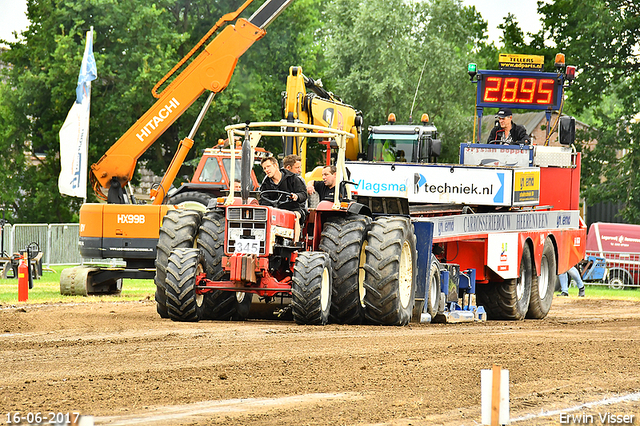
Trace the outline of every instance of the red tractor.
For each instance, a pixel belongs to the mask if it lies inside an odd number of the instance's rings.
[[[322,201],[311,211],[302,229],[302,237],[297,243],[294,234],[296,216],[293,212],[278,208],[290,194],[278,191],[265,191],[261,194],[262,204],[249,196],[253,186],[250,173],[256,147],[261,136],[312,137],[335,139],[338,146],[336,183],[345,186],[344,150],[347,138],[354,136],[347,132],[313,125],[279,122],[275,123],[248,123],[228,127],[229,139],[244,134],[241,161],[241,196],[236,198],[233,186],[228,197],[212,201],[204,213],[190,210],[175,211],[174,217],[162,224],[171,228],[163,233],[174,235],[167,260],[157,258],[157,267],[166,271],[164,287],[168,317],[177,321],[197,321],[201,319],[242,319],[248,315],[254,293],[267,303],[284,298],[290,298],[289,308],[296,323],[325,325],[329,320],[342,323],[360,323],[364,317],[361,265],[364,261],[366,231],[371,221],[369,208],[352,201],[338,199],[340,191],[336,191],[335,201]],[[230,181],[235,177],[235,152],[231,151]],[[275,126],[277,130],[259,130]],[[348,199],[351,190],[345,187]]]

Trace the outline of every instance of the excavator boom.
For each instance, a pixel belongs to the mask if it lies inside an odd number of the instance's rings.
[[[239,57],[257,40],[265,35],[265,28],[294,0],[266,0],[249,19],[237,19],[240,14],[254,0],[247,0],[239,9],[222,17],[196,46],[154,87],[152,94],[160,99],[92,166],[90,176],[96,196],[107,199],[108,204],[86,203],[80,208],[80,224],[79,249],[82,257],[92,259],[122,259],[127,263],[123,268],[82,266],[65,270],[61,277],[61,293],[82,295],[119,293],[124,278],[139,279],[155,278],[160,289],[164,286],[164,281],[156,276],[155,261],[159,243],[159,231],[167,213],[176,207],[160,204],[165,200],[166,192],[193,142],[194,136],[213,95],[227,87]],[[210,91],[209,97],[189,135],[182,140],[172,162],[155,194],[154,204],[137,204],[126,198],[122,189],[130,180],[134,172],[137,160],[205,91]],[[185,64],[197,51],[201,52],[158,94],[157,89]],[[201,51],[200,49],[222,24],[237,20],[234,25],[228,25]],[[110,190],[107,197],[102,193],[102,188]]]
[[[266,34],[265,28],[294,0],[268,0],[248,19],[238,19],[235,25],[227,25],[182,72],[164,90],[157,101],[102,157],[99,161],[91,166],[92,180],[94,184],[94,191],[99,192],[101,188],[109,189],[113,185],[124,187],[130,180],[134,172],[138,158],[206,91],[219,92],[227,87],[239,58],[252,44]],[[236,12],[225,15],[205,38],[209,37],[223,22],[235,19],[253,0],[247,0]]]

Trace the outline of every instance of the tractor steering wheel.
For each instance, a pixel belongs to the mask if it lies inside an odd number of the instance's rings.
[[[260,198],[261,204],[267,205],[273,207],[278,207],[283,204],[289,202],[291,197],[291,193],[285,191],[277,190],[265,190],[260,192]],[[277,195],[277,198],[272,198],[263,196],[266,194],[273,194]]]

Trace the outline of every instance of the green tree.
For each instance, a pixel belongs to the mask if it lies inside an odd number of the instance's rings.
[[[169,26],[169,14],[165,9],[135,1],[123,2],[96,0],[85,2],[67,2],[58,0],[40,1],[28,0],[28,13],[31,24],[23,34],[23,41],[10,44],[11,49],[2,55],[2,60],[11,66],[5,69],[7,80],[0,103],[13,112],[6,124],[14,139],[0,141],[5,151],[9,142],[15,147],[11,154],[20,174],[1,175],[2,182],[19,180],[20,190],[10,195],[3,194],[4,202],[12,204],[14,220],[20,222],[61,222],[71,220],[80,203],[79,199],[60,196],[57,186],[57,178],[60,169],[58,156],[59,148],[58,132],[75,98],[75,89],[85,41],[84,35],[90,26],[94,26],[95,38],[94,50],[99,76],[93,85],[91,131],[89,147],[90,162],[95,162],[119,136],[123,129],[128,128],[148,102],[148,92],[141,89],[151,87],[175,53],[170,42],[183,37]]]
[[[16,113],[16,109],[10,107],[10,104],[6,102],[0,102],[0,140],[2,144],[0,151],[0,162],[2,171],[0,172],[2,189],[0,192],[0,209],[3,209],[7,219],[11,222],[15,216],[13,212],[17,209],[16,202],[18,201],[21,191],[22,182],[25,176],[25,169],[24,165],[26,161],[24,139],[21,137],[14,124],[22,122],[22,125],[26,125],[27,118]],[[8,85],[0,84],[0,99],[5,100],[13,99],[15,94]]]
[[[1,134],[0,149],[4,173],[0,174],[0,184],[12,190],[0,193],[0,204],[11,208],[12,221],[21,222],[61,222],[73,220],[82,200],[59,195],[56,180],[60,170],[58,132],[75,98],[75,89],[84,47],[84,33],[94,26],[94,49],[99,79],[93,82],[89,163],[95,163],[154,102],[150,92],[155,83],[181,59],[223,14],[236,10],[243,3],[238,0],[163,0],[152,2],[137,0],[27,0],[29,27],[18,42],[9,44],[11,49],[2,54],[1,60],[7,64],[0,87]],[[199,156],[200,150],[225,137],[224,125],[249,119],[280,119],[280,96],[290,65],[301,65],[310,70],[322,68],[321,46],[315,41],[322,11],[322,0],[297,0],[268,29],[268,33],[241,58],[228,88],[219,94],[195,137],[195,146],[188,158]],[[187,136],[206,97],[202,96],[141,158],[152,170],[161,174],[169,163],[180,140]],[[263,1],[257,0],[242,16],[247,18]]]
[[[534,34],[528,32],[526,35],[531,38],[530,42],[525,42],[525,34],[520,28],[515,16],[510,13],[504,18],[504,22],[497,27],[503,31],[503,35],[499,38],[503,45],[503,53],[526,54],[544,56],[544,71],[549,72],[556,72],[555,61],[555,57],[556,53],[561,53],[554,47],[550,47],[545,44],[546,37],[544,30]],[[498,67],[498,56],[496,53],[494,66]]]
[[[583,149],[584,166],[582,176],[583,189],[587,202],[594,203],[601,201],[624,202],[627,206],[621,213],[624,219],[633,223],[640,223],[640,207],[638,170],[640,166],[640,153],[637,136],[640,130],[633,117],[639,112],[640,83],[637,47],[640,42],[640,5],[636,2],[625,0],[594,0],[587,2],[576,0],[557,0],[552,3],[539,5],[539,11],[544,17],[544,29],[560,51],[565,52],[569,62],[577,66],[579,72],[569,94],[567,102],[568,110],[578,115],[583,114],[593,120],[595,130],[581,134],[584,144],[593,137],[599,142],[594,150]]]
[[[425,111],[439,130],[445,146],[441,161],[455,161],[459,143],[471,139],[473,121],[475,88],[469,81],[466,71],[468,62],[484,62],[482,49],[486,47],[486,24],[473,7],[464,7],[460,0],[434,0],[423,2],[407,2],[400,0],[334,0],[328,7],[326,29],[326,52],[330,78],[336,81],[336,92],[347,102],[364,111],[365,125],[383,124],[389,112],[395,112],[399,122],[407,122],[411,115],[418,117]],[[411,110],[421,72],[422,77],[412,114]]]

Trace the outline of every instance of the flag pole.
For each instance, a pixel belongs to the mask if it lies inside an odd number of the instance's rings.
[[[76,99],[69,112],[66,119],[59,132],[60,144],[60,155],[61,169],[58,184],[60,193],[81,198],[86,201],[87,197],[88,155],[88,141],[90,110],[90,101],[91,81],[97,79],[97,73],[93,50],[93,25],[86,35],[86,40],[84,52],[76,89]]]
[[[94,30],[93,32],[94,27],[90,26],[89,32],[87,35],[87,39],[86,43],[91,43],[91,48],[93,48],[94,38]],[[85,146],[86,148],[85,153],[85,157],[88,163],[88,145],[90,132],[90,128],[91,127],[87,126],[86,140],[87,142]],[[88,89],[88,97],[90,103],[91,95],[91,81],[87,81]],[[85,189],[83,200],[83,205],[87,200],[87,193]],[[85,170],[84,174],[87,176],[88,170]],[[90,106],[89,108],[89,119],[90,117]],[[89,37],[90,34],[90,39]],[[86,184],[85,187],[86,189]]]

